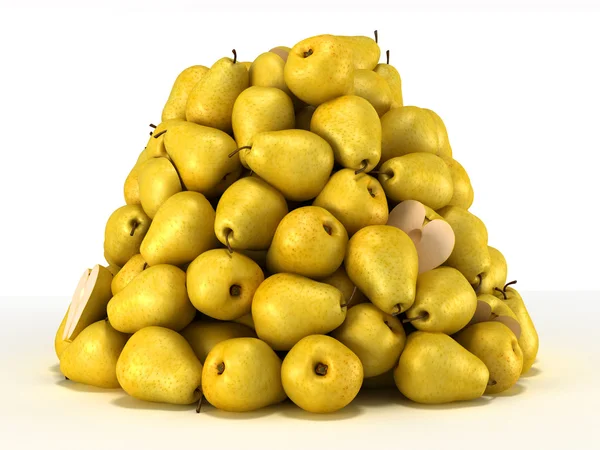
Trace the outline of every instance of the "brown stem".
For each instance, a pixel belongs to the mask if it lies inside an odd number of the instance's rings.
[[[390,50],[386,50],[386,64],[390,65]]]
[[[427,319],[429,316],[430,315],[426,312],[425,312],[420,315],[413,318],[406,318],[402,320],[402,323],[407,323],[412,322],[418,320]]]
[[[132,228],[130,234],[130,236],[134,236],[134,233],[138,226],[141,225],[137,221],[133,223]]]
[[[230,236],[233,232],[230,228],[225,236],[225,237],[227,248],[229,252],[230,255],[233,254],[233,250],[230,244],[229,239]]]
[[[158,128],[157,127],[157,126],[151,123],[152,124],[149,124],[150,127],[154,129]]]
[[[502,294],[504,298],[504,300],[507,300],[507,297],[505,291],[499,288],[495,287],[494,290],[495,290],[502,293]]]
[[[513,281],[506,283],[503,288],[503,291],[506,291],[506,288],[512,285],[517,284],[517,280],[513,280]]]
[[[394,306],[393,310],[391,314],[393,316],[395,316],[400,315],[402,312],[402,307],[399,303],[395,305]]]
[[[303,56],[305,57],[303,58],[306,58],[312,55],[313,54],[313,50],[311,49],[307,50],[309,51],[304,52]]]
[[[324,376],[327,374],[328,366],[324,364],[319,362],[315,367],[315,373],[320,376]]]
[[[237,53],[235,49],[233,49],[232,52],[234,56],[233,60],[233,64],[235,64],[237,60]]]
[[[350,298],[346,304],[347,307],[349,308],[355,295],[357,291],[357,286],[354,286],[354,288]]]
[[[225,366],[224,362],[222,362],[217,365],[217,371],[218,375],[224,374]]]
[[[64,380],[70,381],[68,377],[67,376],[63,377],[66,379]]]
[[[148,266],[147,262],[146,264],[145,262],[142,269],[142,271],[146,269]]]
[[[167,132],[167,130],[164,130],[158,133],[153,135],[154,138],[158,138],[159,137]]]
[[[233,156],[242,150],[247,149],[251,149],[251,146],[243,146],[239,148],[238,148],[232,152],[228,155],[229,158],[233,157]]]
[[[199,386],[196,390],[200,395],[196,409],[196,413],[200,413],[204,397],[202,391],[200,387]]]
[[[374,32],[375,40],[375,42],[378,43],[378,32],[376,29]]]
[[[361,168],[355,171],[355,175],[357,175],[361,173],[365,172],[368,165],[368,164],[367,160],[364,160],[363,159]]]

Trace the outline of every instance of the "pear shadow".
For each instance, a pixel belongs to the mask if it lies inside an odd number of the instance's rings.
[[[254,411],[242,412],[231,412],[218,409],[213,406],[209,403],[205,401],[202,405],[200,414],[205,415],[219,419],[234,420],[249,420],[263,418],[277,413],[281,409],[281,404],[271,405]]]
[[[493,398],[487,397],[481,397],[473,400],[463,401],[457,401],[449,403],[439,404],[424,404],[413,402],[407,398],[400,396],[401,400],[398,404],[411,408],[425,410],[447,410],[456,409],[475,408],[487,405],[493,401]]]
[[[521,375],[521,378],[531,378],[539,375],[544,372],[539,368],[537,367],[531,367],[526,373]]]
[[[511,397],[519,395],[526,391],[527,389],[525,386],[519,383],[517,383],[505,391],[496,394],[492,394],[488,396],[492,398],[501,397]]]
[[[112,400],[111,403],[122,408],[141,410],[148,410],[169,411],[195,413],[195,404],[187,405],[180,405],[164,403],[152,402],[137,399],[127,395],[125,395]]]
[[[355,402],[356,400],[340,410],[330,413],[314,413],[303,410],[291,401],[287,401],[279,405],[279,414],[285,417],[298,420],[313,421],[339,421],[351,419],[360,415],[364,412]]]
[[[93,393],[97,394],[108,393],[113,393],[117,392],[121,390],[120,388],[112,388],[114,389],[106,388],[101,388],[80,383],[69,380],[63,378],[55,383],[59,386],[76,392]]]
[[[365,389],[361,390],[353,402],[353,403],[359,407],[377,407],[393,405],[401,405],[406,399],[402,395],[397,388],[379,388]]]
[[[54,374],[62,375],[61,371],[60,370],[60,365],[61,364],[57,363],[48,368],[49,372],[53,373]]]

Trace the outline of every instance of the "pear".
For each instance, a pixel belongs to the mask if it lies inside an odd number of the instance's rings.
[[[359,291],[347,274],[343,266],[340,266],[332,275],[320,279],[319,281],[330,285],[340,290],[344,297],[345,303],[349,309],[356,305],[368,302],[368,300],[363,293]]]
[[[284,62],[286,62],[290,51],[291,51],[291,48],[286,46],[278,46],[269,50],[269,52],[273,53],[281,57]]]
[[[281,55],[272,51],[260,54],[254,61],[250,67],[249,72],[249,82],[251,86],[275,88],[279,89],[290,97],[293,95],[285,83],[284,74],[284,70],[285,62]]]
[[[218,202],[223,193],[235,182],[241,177],[243,171],[243,167],[241,166],[235,170],[227,174],[223,177],[219,183],[212,188],[204,191],[203,195],[209,200]],[[213,205],[214,207],[217,205]]]
[[[488,250],[490,257],[490,266],[488,270],[478,276],[477,282],[474,286],[478,294],[493,294],[496,288],[500,289],[506,284],[507,274],[507,263],[502,253],[494,247],[488,246]]]
[[[172,163],[165,157],[149,159],[140,166],[138,173],[138,178],[140,201],[143,209],[150,219],[153,219],[160,206],[169,198],[176,193],[181,192],[182,189],[179,176]]]
[[[112,213],[107,222],[105,229],[104,250],[107,261],[120,267],[124,266],[129,259],[140,252],[140,246],[150,227],[151,220],[140,205],[126,205],[119,208]]]
[[[208,316],[221,320],[233,320],[251,312],[252,296],[264,279],[263,271],[253,260],[237,252],[229,253],[228,249],[214,249],[203,253],[190,264],[187,271],[187,288],[190,299],[195,308]]]
[[[295,118],[295,128],[305,130],[310,132],[310,123],[313,115],[316,109],[314,106],[309,105],[302,108],[296,113]]]
[[[202,391],[207,400],[215,407],[222,410],[234,412],[243,412],[256,410],[274,404],[279,403],[286,399],[281,380],[281,361],[275,352],[265,343],[258,339],[250,337],[241,337],[227,340],[216,344],[207,356],[202,375]]]
[[[373,70],[379,62],[381,52],[377,42],[377,32],[375,32],[375,40],[366,36],[337,36],[338,39],[352,50],[352,58],[355,69]]]
[[[239,324],[244,325],[249,328],[255,331],[255,327],[253,319],[251,313],[249,313],[239,318],[234,320],[233,322]]]
[[[59,360],[62,354],[66,348],[70,345],[71,341],[63,339],[64,329],[67,321],[68,315],[68,309],[63,318],[55,335],[54,346],[56,355]]]
[[[278,225],[288,212],[288,207],[285,199],[281,193],[263,180],[256,177],[245,177],[232,184],[223,194],[217,206],[214,227],[215,234],[221,243],[237,250],[265,250],[269,248]]]
[[[474,193],[469,176],[461,164],[453,158],[443,158],[450,170],[453,184],[453,196],[449,203],[449,205],[457,206],[467,210],[471,207],[474,199]]]
[[[382,135],[380,164],[384,164],[389,159],[411,153],[431,153],[439,157],[452,158],[452,151],[450,146],[446,129],[441,119],[436,113],[428,109],[411,106],[404,106],[389,110],[381,119]]]
[[[364,228],[357,232],[349,241],[344,263],[347,274],[356,286],[380,309],[387,314],[398,315],[411,307],[415,299],[418,270],[418,260],[416,248],[409,236],[397,228],[385,225],[372,225]]]
[[[161,264],[183,265],[192,261],[200,254],[218,245],[214,230],[215,211],[206,198],[199,193],[187,191],[173,195],[161,205],[140,248],[140,252],[147,263],[151,266]]]
[[[117,275],[121,269],[121,267],[111,263],[110,262],[107,266],[103,266],[113,275],[113,277]]]
[[[127,335],[116,331],[107,320],[101,320],[90,325],[82,331],[64,351],[60,359],[60,370],[71,381],[101,388],[120,388],[116,373],[116,367],[118,359],[128,339]]]
[[[490,379],[485,394],[494,394],[502,392],[513,386],[520,379],[523,363],[523,354],[516,337],[506,325],[496,322],[482,322],[470,326],[455,335],[454,339],[466,349],[484,362],[490,372]]]
[[[242,324],[230,322],[200,322],[196,321],[189,324],[186,328],[181,331],[181,335],[186,339],[193,349],[200,362],[204,364],[207,356],[214,346],[223,341],[235,338],[246,337],[257,337],[253,329]]]
[[[392,101],[389,109],[399,108],[403,106],[402,81],[399,73],[396,68],[389,63],[390,59],[390,51],[387,49],[386,54],[387,60],[385,64],[379,64],[374,68],[374,72],[376,73],[386,80],[391,91],[392,95]]]
[[[376,110],[368,101],[361,97],[354,95],[346,95],[327,102],[319,106],[314,113],[311,120],[311,131],[325,139],[332,147],[336,162],[344,167],[363,172],[370,172],[378,163],[381,156],[381,123]]]
[[[321,335],[311,335],[300,340],[286,355],[281,368],[281,377],[285,393],[294,403],[304,410],[315,413],[327,413],[339,410],[351,403],[358,393],[363,381],[363,369],[360,359],[347,347],[332,337]]]
[[[477,357],[468,351],[446,334],[417,331],[409,335],[404,349],[400,357],[398,365],[394,370],[394,378],[397,386],[401,393],[412,401],[427,404],[439,404],[477,399],[483,395],[488,385],[490,374],[485,364]]]
[[[232,130],[232,112],[235,101],[241,92],[249,86],[249,77],[248,70],[245,65],[237,61],[237,56],[234,50],[234,58],[223,57],[213,64],[210,69],[193,88],[189,95],[186,106],[186,117],[187,121],[210,127],[216,128],[227,133]]]
[[[196,311],[189,300],[185,284],[186,280],[185,272],[175,266],[161,264],[147,268],[137,276],[121,291],[110,300],[107,307],[108,317],[112,325],[116,330],[126,333],[134,333],[145,327],[154,326],[166,327],[178,331],[186,327],[195,317]]]
[[[185,339],[175,331],[157,326],[151,326],[142,329],[134,334],[126,344],[117,362],[116,369],[117,378],[122,388],[131,396],[141,400],[174,404],[190,404],[198,402],[201,396],[202,370],[202,365]]]
[[[138,176],[139,165],[140,164],[136,163],[127,176],[124,185],[123,190],[123,194],[126,204],[129,205],[140,204]],[[144,151],[141,152],[140,158],[144,155]]]
[[[521,335],[521,327],[516,315],[504,301],[490,294],[482,294],[477,297],[478,305],[476,312],[468,325],[488,321],[493,321],[502,323],[508,327],[515,335],[518,340]]]
[[[349,309],[343,324],[331,333],[333,337],[345,345],[358,356],[362,364],[365,378],[376,376],[391,370],[396,364],[403,349],[406,341],[406,335],[401,323],[397,318],[383,312],[371,303],[363,303]]]
[[[243,159],[246,165],[261,178],[281,192],[287,200],[298,201],[304,201],[315,198],[326,184],[333,168],[334,160],[332,148],[326,141],[316,134],[303,130],[284,130],[280,131],[263,132],[255,135],[251,148],[242,150],[244,154]]]
[[[167,101],[162,112],[162,121],[174,119],[186,120],[186,106],[189,95],[192,90],[196,85],[209,70],[206,66],[196,65],[187,68],[178,75],[174,83]]]
[[[342,265],[348,241],[348,235],[343,225],[329,212],[323,208],[316,206],[307,206],[296,209],[285,216],[279,224],[267,254],[267,267],[270,273],[284,272],[297,274],[312,278],[325,277],[334,273]]]
[[[401,202],[407,200],[416,200],[435,210],[448,205],[453,195],[453,185],[450,171],[444,161],[438,156],[428,153],[413,153],[390,159],[381,166],[379,173],[379,180],[388,198],[396,202]]]
[[[458,269],[467,279],[472,284],[476,284],[478,277],[489,270],[491,265],[491,259],[488,248],[488,235],[487,230],[483,222],[477,217],[466,210],[455,206],[447,206],[437,211],[451,226],[455,235],[455,244],[452,252],[445,265]]]
[[[171,126],[164,136],[166,151],[172,160],[184,186],[188,190],[204,193],[215,187],[226,177],[240,168],[239,156],[228,157],[236,148],[236,143],[230,136],[219,130],[187,122]]]
[[[354,65],[352,49],[335,36],[326,34],[312,37],[299,42],[290,50],[284,69],[284,79],[286,84],[295,96],[310,105],[316,106],[343,95],[351,93],[353,88],[353,75]]]
[[[513,288],[505,286],[500,292],[496,291],[495,295],[503,301],[514,312],[521,327],[521,334],[518,339],[518,343],[523,353],[523,363],[522,374],[525,374],[532,366],[536,359],[539,347],[539,339],[537,331],[520,294]]]
[[[124,289],[132,280],[144,270],[145,270],[148,265],[140,253],[133,256],[113,278],[111,284],[111,291],[113,296]]]
[[[275,350],[289,350],[302,338],[311,334],[328,333],[342,324],[346,315],[346,307],[342,292],[330,285],[322,283],[297,275],[281,273],[268,277],[256,290],[252,304],[252,316],[258,337],[269,344]]]
[[[334,215],[344,226],[350,236],[366,226],[371,225],[383,225],[387,223],[389,210],[386,195],[381,185],[377,179],[364,173],[355,174],[353,169],[342,169],[333,174],[323,189],[312,204],[324,208]]]
[[[359,69],[354,71],[354,94],[367,100],[375,109],[380,117],[384,115],[391,107],[393,98],[391,89],[387,81],[381,75],[371,70]]]
[[[475,313],[477,306],[477,297],[472,287],[463,275],[456,269],[449,267],[440,267],[435,269],[419,274],[417,281],[416,297],[412,306],[406,313],[407,320],[411,322],[414,327],[422,331],[439,332],[450,334],[456,333],[467,325]]]

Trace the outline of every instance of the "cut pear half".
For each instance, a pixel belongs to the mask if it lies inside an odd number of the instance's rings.
[[[67,319],[62,336],[64,341],[71,341],[84,329],[93,323],[105,318],[107,314],[106,309],[107,304],[112,297],[111,286],[113,275],[107,268],[96,264],[92,269],[86,269],[80,279],[72,298],[68,313]]]

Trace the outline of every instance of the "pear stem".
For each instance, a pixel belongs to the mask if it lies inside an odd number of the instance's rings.
[[[374,32],[375,40],[375,42],[378,43],[378,32],[376,29]]]
[[[230,235],[232,234],[232,230],[230,229],[227,233],[225,237],[227,248],[229,252],[230,256],[231,255],[233,254],[233,250],[230,244],[229,239]]]
[[[357,286],[354,286],[354,288],[350,298],[346,304],[347,308],[348,306],[349,308],[352,303],[352,301],[357,291]]]
[[[429,314],[428,313],[424,313],[420,315],[413,318],[406,318],[402,320],[402,323],[407,323],[412,322],[418,320],[425,319],[427,318]]]
[[[361,168],[355,171],[355,175],[357,175],[361,173],[365,172],[366,168],[367,168],[368,164],[367,160],[364,160],[363,159]]]
[[[157,126],[151,123],[152,124],[149,124],[150,127],[154,129],[158,128],[157,127]]]
[[[390,65],[390,50],[386,50],[386,64]]]
[[[303,56],[305,57],[303,58],[306,58],[312,55],[313,54],[313,50],[311,49],[307,50],[309,51],[304,52]]]
[[[493,289],[499,292],[503,294],[504,300],[507,300],[507,297],[505,291],[499,288],[496,287]]]
[[[63,377],[66,379],[64,380],[70,381],[68,377],[67,376]]]
[[[200,393],[200,395],[196,409],[196,413],[200,413],[204,397],[202,391],[200,387],[195,390]]]
[[[139,225],[139,221],[138,223],[137,221],[133,223],[132,228],[130,234],[130,236],[134,236],[135,231]]]
[[[154,138],[158,138],[159,137],[167,132],[167,130],[164,130],[158,133],[153,135]]]
[[[147,262],[146,264],[145,262],[142,269],[142,271],[146,269],[148,266]]]
[[[320,376],[324,376],[327,374],[328,366],[319,362],[315,367],[315,373]]]
[[[505,291],[507,287],[511,286],[512,285],[517,284],[517,280],[513,280],[513,281],[506,283],[503,288],[503,291]]]
[[[238,148],[232,152],[228,155],[229,158],[233,157],[233,156],[242,150],[247,149],[251,149],[251,146],[243,146],[239,148]]]
[[[225,365],[224,362],[222,362],[217,365],[217,374],[219,375],[223,374],[225,369]]]

